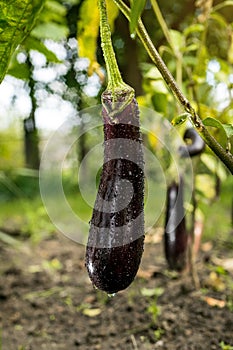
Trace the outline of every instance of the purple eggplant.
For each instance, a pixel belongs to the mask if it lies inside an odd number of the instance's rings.
[[[110,294],[115,293],[128,287],[134,279],[139,267],[143,251],[144,239],[144,165],[141,134],[139,124],[139,109],[135,98],[129,99],[128,93],[119,93],[113,97],[108,90],[102,94],[102,114],[104,126],[104,161],[97,195],[91,220],[86,253],[86,265],[89,276],[94,286]]]
[[[175,270],[180,271],[184,270],[187,265],[187,258],[188,236],[186,228],[185,216],[183,202],[183,190],[184,184],[181,178],[179,183],[174,181],[168,186],[167,193],[166,213],[165,224],[164,242],[166,259],[170,268]]]

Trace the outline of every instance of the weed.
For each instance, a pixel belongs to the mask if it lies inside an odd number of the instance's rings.
[[[160,308],[158,305],[158,297],[162,295],[164,292],[164,290],[165,289],[157,287],[159,288],[143,288],[141,289],[141,293],[143,296],[148,298],[149,302],[147,309],[147,311],[151,316],[153,324],[157,322],[157,319],[160,314]]]
[[[164,330],[160,328],[159,328],[155,330],[154,333],[156,341],[160,340],[163,334],[164,334]]]
[[[222,341],[221,340],[220,344],[219,344],[222,350],[233,350],[233,346],[228,344],[226,344]]]

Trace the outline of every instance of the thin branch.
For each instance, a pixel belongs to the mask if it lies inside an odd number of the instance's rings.
[[[151,0],[151,4],[157,19],[159,23],[165,37],[172,50],[175,55],[175,56],[180,54],[179,53],[178,51],[177,53],[177,49],[173,43],[169,30],[161,12],[156,0]]]
[[[143,44],[150,57],[157,67],[160,73],[167,84],[170,88],[177,99],[184,109],[190,116],[190,120],[197,131],[204,140],[209,147],[214,152],[230,171],[233,175],[233,155],[225,150],[209,132],[187,98],[185,96],[177,84],[174,78],[170,72],[156,49],[149,36],[140,18],[139,20],[137,31],[137,35]],[[130,8],[121,0],[114,0],[114,1],[121,11],[126,17],[130,21]]]
[[[169,29],[163,16],[158,5],[157,0],[151,0],[152,7],[156,16],[157,20],[159,23],[165,37],[176,59],[176,81],[179,87],[182,83],[182,54],[179,49],[180,48],[177,48],[172,39]]]

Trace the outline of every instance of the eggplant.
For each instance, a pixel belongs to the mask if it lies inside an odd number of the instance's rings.
[[[139,122],[139,110],[135,97],[131,98],[128,91],[118,91],[117,97],[107,90],[102,95],[102,113],[104,128],[104,161],[97,195],[91,219],[85,261],[89,276],[94,286],[110,294],[115,293],[128,287],[134,279],[138,270],[143,251],[144,239],[144,165],[142,143]]]
[[[183,137],[185,141],[191,140],[191,144],[187,143],[187,146],[182,146],[179,148],[179,152],[180,156],[184,158],[187,157],[192,157],[197,155],[203,152],[205,148],[205,143],[204,141],[194,128],[188,128],[185,132]]]
[[[190,244],[186,227],[186,223],[183,202],[183,193],[184,183],[181,176],[179,183],[174,181],[169,185],[167,190],[166,211],[164,241],[164,246],[166,259],[170,268],[179,271],[181,271],[185,269],[188,263],[188,245]],[[179,147],[178,151],[181,158],[192,157],[201,154],[205,148],[205,143],[203,140],[194,128],[188,128],[185,132],[183,137],[187,145]]]
[[[166,209],[164,240],[165,255],[170,269],[181,271],[185,269],[187,265],[187,263],[188,233],[187,235],[185,216],[183,202],[183,191],[184,183],[182,177],[179,182],[174,181],[169,185],[167,190]]]
[[[139,122],[139,109],[134,94],[134,90],[123,81],[117,63],[111,40],[111,32],[108,23],[106,5],[105,0],[98,0],[98,5],[100,12],[100,28],[101,44],[106,65],[108,80],[107,88],[102,95],[102,113],[104,128],[104,161],[99,186],[90,224],[85,261],[89,276],[94,286],[110,294],[115,293],[128,287],[134,279],[138,270],[143,251],[144,239],[144,165],[142,143]]]

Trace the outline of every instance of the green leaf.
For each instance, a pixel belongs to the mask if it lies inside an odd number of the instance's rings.
[[[229,6],[233,6],[233,0],[227,0],[225,1],[224,1],[218,4],[212,8],[213,13],[214,12],[219,10],[225,7]]]
[[[47,48],[42,41],[38,39],[31,36],[29,36],[24,42],[24,47],[29,51],[30,49],[35,50],[41,53],[46,57],[47,61],[52,62],[59,63],[61,62],[54,53]]]
[[[39,25],[38,25],[33,29],[31,34],[35,37],[39,39],[51,39],[55,41],[59,41],[66,38],[68,34],[68,29],[65,25],[61,25],[56,23],[43,23]]]
[[[156,287],[158,288],[142,288],[141,290],[141,294],[146,297],[151,297],[155,296],[157,297],[161,296],[164,292],[164,289],[160,287]]]
[[[40,22],[38,24],[51,22],[52,23],[57,23],[61,24],[67,21],[65,19],[67,11],[65,6],[55,1],[46,0],[42,12],[41,10],[40,19],[39,17]]]
[[[170,35],[172,43],[173,43],[173,47],[174,47],[179,51],[180,51],[184,50],[185,46],[185,41],[184,37],[182,33],[176,30],[169,30]]]
[[[209,117],[203,120],[203,124],[206,126],[209,126],[217,128],[222,131],[225,136],[227,140],[227,143],[226,148],[229,150],[231,147],[230,143],[230,139],[233,135],[233,125],[229,124],[222,124],[221,122],[214,118]]]
[[[111,31],[115,30],[114,29],[114,24],[115,20],[119,13],[119,9],[116,5],[112,0],[108,0],[106,1],[107,7],[108,21]]]
[[[206,78],[206,74],[208,62],[209,58],[207,48],[205,45],[201,45],[197,57],[197,61],[195,67],[194,73],[198,78],[199,79],[203,79],[203,83],[204,82]]]
[[[14,0],[12,1],[0,0],[0,82],[2,81],[6,73],[9,63],[11,57],[13,53],[16,48],[26,37],[30,33],[41,10],[45,0]]]
[[[144,77],[150,79],[156,80],[157,79],[161,79],[161,74],[157,68],[158,67],[152,66],[153,67],[149,68],[149,70],[144,73]],[[145,64],[145,68],[147,68],[146,66]],[[143,66],[142,69],[144,68]]]
[[[187,53],[188,52],[197,51],[199,49],[199,45],[196,43],[189,45],[183,48],[183,52]]]
[[[228,52],[228,61],[232,66],[233,62],[233,34],[232,32],[229,34],[231,38],[229,47]]]
[[[213,155],[205,153],[204,153],[202,154],[201,155],[201,160],[205,165],[213,174],[216,173],[220,179],[222,181],[226,180],[227,175],[226,170],[222,163],[220,162],[216,163],[216,157]]]
[[[163,80],[161,79],[157,79],[159,80],[152,80],[150,84],[153,91],[161,94],[166,94],[168,93],[167,86],[165,85]]]
[[[217,22],[221,27],[226,28],[227,28],[228,24],[228,23],[224,17],[218,13],[212,13],[211,16],[211,18]]]
[[[152,101],[154,110],[155,110],[161,113],[166,113],[168,101],[167,100],[167,96],[166,94],[157,92],[152,95],[151,100]]]
[[[96,61],[97,40],[99,33],[99,11],[97,6],[93,6],[93,0],[87,0],[83,2],[80,11],[78,25],[78,35],[77,39],[78,41],[79,55],[82,57],[86,57],[92,62]]]
[[[209,199],[210,200],[214,198],[215,196],[215,192],[214,187],[215,189],[215,184],[214,177],[208,174],[197,174],[196,177],[196,190],[201,193],[202,193],[202,197],[203,195],[205,199]]]
[[[197,62],[197,57],[191,56],[192,55],[188,55],[183,57],[183,61],[185,65],[185,66],[189,66],[193,67],[196,66]]]
[[[233,135],[233,125],[231,124],[222,124],[223,127],[228,138],[231,138]]]
[[[175,126],[183,124],[187,119],[188,117],[189,119],[190,114],[188,113],[184,113],[180,115],[175,117],[171,122],[172,125]]]
[[[96,62],[97,40],[99,33],[99,11],[97,6],[93,6],[93,0],[87,0],[82,3],[79,15],[78,27],[78,31],[77,35],[79,55],[82,57],[85,57],[89,59],[91,65]],[[111,30],[112,30],[114,26],[114,22],[119,12],[118,8],[113,1],[107,0],[107,6],[108,22],[110,26]]]
[[[184,36],[187,37],[191,34],[195,33],[199,33],[204,31],[204,25],[202,24],[196,23],[198,24],[193,24],[187,27],[183,32]]]
[[[8,74],[15,77],[16,78],[24,80],[28,80],[30,75],[30,72],[27,64],[25,63],[19,63],[18,59],[17,58],[20,51],[17,48],[13,54],[10,61],[8,68],[7,73]]]
[[[203,120],[203,124],[206,126],[210,126],[215,127],[219,129],[222,129],[222,123],[216,119],[211,117],[207,117],[207,118]]]
[[[61,18],[65,17],[66,13],[66,9],[65,6],[64,6],[57,1],[49,0],[47,0],[45,4],[46,9],[50,12],[51,15],[57,14],[56,15],[61,17]]]
[[[30,71],[28,65],[24,63],[21,64],[16,61],[15,61],[8,70],[7,73],[8,74],[15,77],[15,78],[24,80],[28,80],[30,76]]]
[[[233,125],[229,124],[223,124],[218,120],[214,118],[210,117],[208,117],[202,121],[205,126],[209,126],[217,128],[223,131],[227,138],[229,138],[233,136]]]
[[[146,1],[146,0],[134,0],[130,2],[132,3],[130,17],[130,33],[132,37],[135,37],[135,34],[137,29],[138,21],[145,7]]]
[[[43,39],[44,37],[44,30],[41,30],[41,26],[48,24],[52,24],[56,25],[60,33],[59,26],[59,25],[64,28],[66,24],[66,17],[67,11],[66,6],[62,4],[57,1],[45,0],[45,5],[42,10],[36,27],[35,26],[34,32],[36,32],[36,37],[40,38],[38,29],[38,25],[43,34]],[[50,38],[49,33],[48,31],[46,38]],[[68,32],[68,28],[65,32],[65,33]],[[57,36],[55,40],[59,40],[59,38],[58,39],[57,38]],[[54,36],[54,34],[52,31],[52,35]],[[52,37],[51,37],[52,40],[54,38]]]

